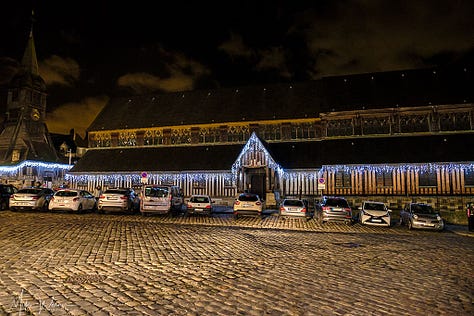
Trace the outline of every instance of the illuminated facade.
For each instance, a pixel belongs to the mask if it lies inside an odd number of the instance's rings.
[[[254,191],[271,203],[278,197],[292,195],[317,196],[323,194],[362,196],[382,195],[397,196],[424,195],[474,195],[474,154],[466,148],[474,148],[474,108],[471,88],[472,78],[469,69],[460,67],[445,73],[428,70],[334,77],[288,85],[284,84],[204,91],[196,91],[112,99],[88,129],[89,150],[68,174],[68,179],[75,186],[91,189],[97,186],[129,186],[140,187],[145,172],[149,183],[172,183],[181,186],[186,196],[198,193],[206,193],[216,198],[229,199],[244,191]]]

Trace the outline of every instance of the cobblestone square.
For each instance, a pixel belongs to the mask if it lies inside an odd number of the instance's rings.
[[[387,228],[334,224],[320,224],[313,220],[268,216],[264,218],[245,217],[235,220],[229,215],[176,217],[105,214],[81,214],[2,211],[0,215],[0,315],[136,315],[441,315],[474,315],[474,275],[471,270],[474,259],[474,238],[451,232],[412,231],[397,225]]]

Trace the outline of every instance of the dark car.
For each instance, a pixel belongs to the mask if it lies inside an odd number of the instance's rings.
[[[320,202],[316,204],[316,216],[320,223],[323,223],[331,221],[344,222],[347,224],[352,224],[352,210],[349,204],[345,198],[341,197],[330,197],[324,196]]]
[[[14,186],[10,184],[0,184],[0,210],[4,210],[9,209],[9,204],[10,196],[19,190]]]
[[[428,229],[440,231],[444,230],[444,221],[438,212],[433,209],[430,205],[423,203],[408,203],[400,212],[400,225],[407,225],[409,229]]]
[[[39,210],[48,211],[48,206],[51,199],[55,192],[51,189],[47,188],[41,188],[34,187],[30,188],[24,188],[20,189],[10,197],[9,203],[9,207],[11,211],[20,210]]]

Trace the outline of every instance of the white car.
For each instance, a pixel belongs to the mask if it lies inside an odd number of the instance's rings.
[[[364,201],[361,207],[359,207],[359,214],[358,218],[360,223],[364,225],[371,225],[384,226],[391,227],[391,210],[387,208],[386,204],[382,202],[368,201]]]
[[[243,193],[238,196],[234,202],[233,209],[234,217],[237,218],[241,215],[256,215],[261,216],[264,207],[263,202],[257,194],[247,193]]]
[[[211,198],[207,195],[192,195],[186,205],[187,207],[187,214],[202,214],[211,215],[212,211],[212,203],[214,203]]]
[[[89,192],[84,190],[68,189],[61,189],[55,193],[50,201],[49,206],[49,210],[54,211],[58,210],[71,211],[75,211],[80,212],[88,210],[95,210],[97,205],[96,198]]]

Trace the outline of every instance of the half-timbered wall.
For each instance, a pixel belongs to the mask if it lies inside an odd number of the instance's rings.
[[[474,194],[474,164],[442,164],[416,165],[368,166],[327,166],[322,169],[321,176],[326,179],[326,189],[321,193],[332,195],[455,195]]]

